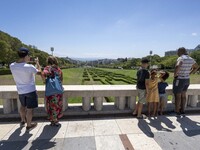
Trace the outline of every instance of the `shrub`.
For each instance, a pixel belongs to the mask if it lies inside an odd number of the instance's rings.
[[[11,73],[10,69],[0,69],[0,75],[7,75],[11,74]]]

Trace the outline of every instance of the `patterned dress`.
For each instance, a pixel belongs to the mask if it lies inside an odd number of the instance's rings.
[[[48,116],[48,119],[51,121],[61,118],[63,115],[62,109],[63,103],[62,98],[63,100],[63,94],[54,94],[56,95],[47,96],[45,97],[46,103],[46,108]],[[46,78],[51,77],[49,76],[54,76],[54,75],[56,71],[59,75],[62,82],[62,72],[60,68],[58,67],[54,67],[48,66],[44,68],[43,72],[43,76]]]

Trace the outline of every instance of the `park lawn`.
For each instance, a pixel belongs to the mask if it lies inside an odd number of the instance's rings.
[[[84,69],[85,68],[70,68],[68,69],[63,69],[63,84],[66,85],[81,85],[82,83],[82,76]],[[112,72],[126,75],[131,77],[136,78],[136,76],[137,70],[133,70],[117,69],[112,69],[100,68],[96,68],[98,69]],[[0,85],[15,85],[15,83],[13,79],[12,75],[0,75]],[[200,75],[198,74],[192,74],[191,77],[191,81],[190,79],[191,84],[200,84]],[[43,82],[40,76],[38,75],[36,75],[36,84],[39,85],[43,85]],[[90,85],[94,84],[97,85],[102,83],[100,82],[91,80],[91,81],[84,82],[84,84]],[[165,81],[171,84],[173,83],[173,73],[170,73],[170,77]],[[127,84],[120,81],[112,81],[113,84]]]
[[[68,68],[70,69],[65,69],[61,70],[63,71],[63,84],[66,85],[81,85],[82,83],[82,77],[84,69],[85,68]]]

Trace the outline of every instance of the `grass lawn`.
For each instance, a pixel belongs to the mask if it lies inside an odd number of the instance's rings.
[[[81,85],[82,83],[82,76],[84,69],[85,68],[71,68],[69,69],[63,69],[63,78],[64,76],[63,84],[66,85]],[[115,69],[111,69],[99,68],[102,70],[108,71],[116,73],[125,74],[123,75],[129,76],[135,78],[136,78],[136,70],[129,70]],[[15,83],[13,79],[12,75],[0,75],[0,85],[15,85]],[[191,75],[191,84],[200,84],[200,75],[196,74],[192,74],[194,75]],[[43,85],[43,83],[41,77],[37,75],[36,78],[36,84],[39,85]],[[93,80],[89,81],[86,81],[85,84],[90,84],[88,85],[96,84],[100,84],[102,83],[98,81],[94,81]],[[170,73],[170,77],[167,80],[168,83],[171,84],[172,84],[173,80],[173,73]],[[113,81],[114,84],[127,84],[120,81]]]

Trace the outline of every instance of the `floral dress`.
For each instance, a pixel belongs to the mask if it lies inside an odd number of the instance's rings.
[[[46,111],[47,109],[48,119],[51,121],[53,121],[62,117],[63,115],[62,109],[63,103],[62,98],[63,100],[63,94],[57,94],[48,96],[45,97],[46,103]],[[54,76],[56,72],[57,73],[58,73],[60,77],[60,78],[62,82],[62,72],[60,68],[58,67],[57,67],[48,66],[44,68],[43,72],[43,76],[46,78],[51,77],[49,76]]]

